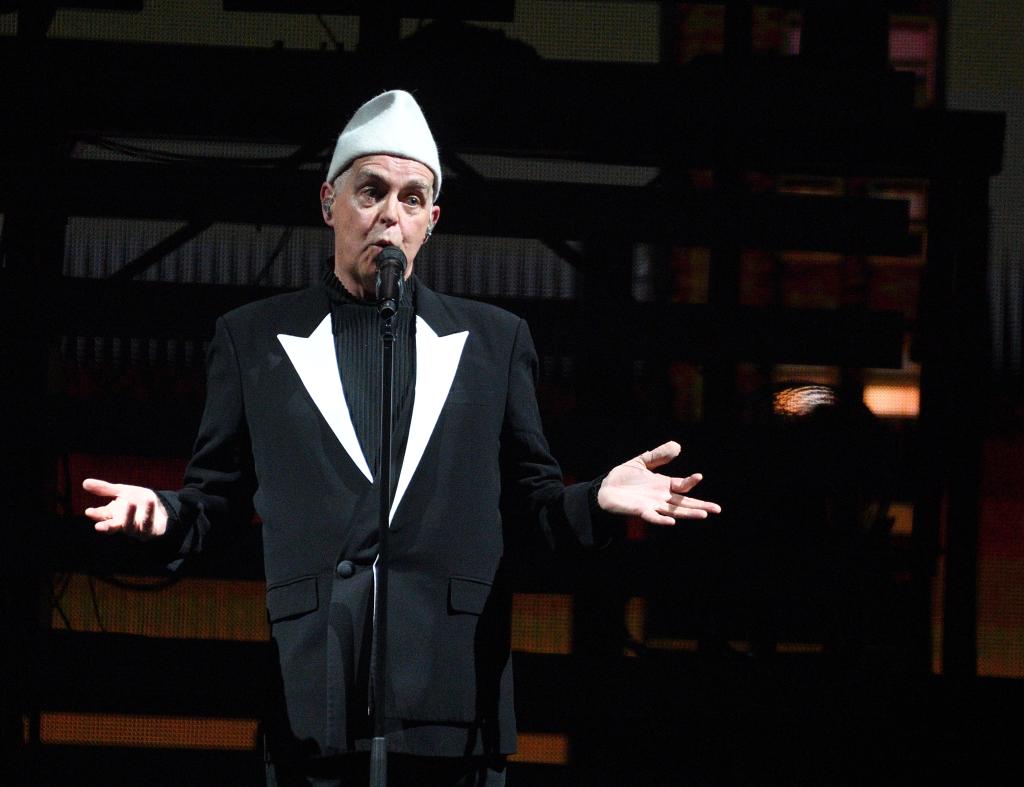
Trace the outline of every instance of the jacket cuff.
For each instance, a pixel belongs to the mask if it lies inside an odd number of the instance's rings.
[[[147,545],[151,551],[153,558],[164,564],[169,571],[177,571],[183,562],[187,529],[182,521],[180,509],[181,505],[176,492],[161,490],[154,490],[158,498],[166,510],[168,517],[167,528],[163,536],[153,539]]]
[[[612,541],[620,539],[622,535],[625,521],[621,516],[606,511],[600,507],[598,500],[598,493],[608,473],[606,473],[590,481],[588,485],[588,497],[594,544],[596,548],[602,549],[610,545]]]
[[[606,475],[602,475],[589,482],[579,483],[568,486],[565,493],[565,508],[569,523],[576,523],[574,527],[576,538],[581,546],[588,549],[604,549],[614,540],[621,529],[620,518],[601,509],[597,500],[598,492]]]

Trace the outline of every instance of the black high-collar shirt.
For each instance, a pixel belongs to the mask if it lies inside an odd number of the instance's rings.
[[[337,358],[346,401],[355,431],[374,478],[378,477],[379,457],[381,390],[381,321],[375,301],[359,299],[347,290],[334,274],[333,265],[329,265],[323,274],[323,282],[329,295]],[[393,454],[392,487],[396,484],[401,467],[407,430],[400,427],[409,421],[415,386],[415,276],[408,279],[394,321],[395,340],[393,400]]]

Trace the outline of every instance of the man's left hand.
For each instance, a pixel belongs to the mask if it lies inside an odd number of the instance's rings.
[[[604,479],[598,493],[598,504],[604,510],[611,513],[639,516],[644,522],[660,525],[674,525],[677,519],[704,519],[710,514],[720,513],[721,509],[719,505],[686,496],[704,477],[699,473],[680,478],[669,477],[652,471],[676,458],[682,449],[678,442],[670,441],[631,459],[613,469]]]

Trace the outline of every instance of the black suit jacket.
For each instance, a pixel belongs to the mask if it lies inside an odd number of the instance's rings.
[[[278,729],[296,750],[314,756],[346,752],[364,732],[369,628],[374,578],[366,546],[375,541],[377,492],[351,423],[339,375],[326,289],[319,286],[244,306],[219,319],[209,355],[207,404],[183,491],[161,494],[172,513],[170,534],[184,555],[204,548],[227,524],[250,519],[253,504],[262,521],[268,610],[278,671],[280,708]],[[511,535],[503,521],[502,503],[512,503],[553,542],[566,534],[586,546],[596,541],[588,483],[565,487],[544,436],[535,395],[537,357],[525,321],[493,306],[437,294],[416,284],[416,383],[404,458],[391,512],[387,716],[406,725],[447,725],[475,730],[490,751],[514,752],[515,738],[509,646],[510,597],[501,580],[501,564]]]

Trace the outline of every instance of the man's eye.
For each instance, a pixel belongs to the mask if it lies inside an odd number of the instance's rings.
[[[406,204],[415,207],[419,207],[422,203],[421,199],[417,196],[411,195],[406,198]]]
[[[374,186],[364,186],[360,191],[360,196],[373,200],[379,196],[379,190]]]

